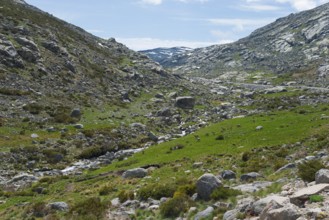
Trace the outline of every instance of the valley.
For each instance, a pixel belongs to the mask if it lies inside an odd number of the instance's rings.
[[[325,20],[329,16],[328,3],[315,9],[286,17],[254,32],[248,37],[231,44],[195,49],[185,48],[159,49],[141,53],[133,51],[114,39],[102,39],[21,1],[1,0],[0,17],[0,210],[0,219],[109,219],[114,220],[143,219],[225,219],[329,219],[329,150],[329,96],[327,58],[329,45],[327,41],[329,27]],[[154,54],[153,60],[143,53]]]

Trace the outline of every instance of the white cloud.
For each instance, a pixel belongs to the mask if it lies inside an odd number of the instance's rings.
[[[185,3],[195,2],[204,3],[208,2],[210,0],[177,0],[177,1]]]
[[[165,40],[153,38],[116,38],[117,41],[122,43],[124,44],[131,49],[132,49],[136,51],[150,49],[161,47],[167,47],[167,48],[179,46],[183,46],[193,48],[197,48],[204,47],[217,44],[223,44],[232,42],[232,40],[223,40],[215,42],[197,41],[176,40]]]
[[[243,31],[247,29],[252,29],[263,26],[270,23],[276,19],[225,19],[219,18],[221,19],[207,19],[207,21],[214,25],[225,26],[233,26],[236,32],[237,31]]]
[[[162,4],[162,0],[142,0],[141,3],[154,5],[158,5]]]
[[[280,8],[278,4],[288,4],[297,11],[299,11],[311,9],[316,7],[322,4],[329,2],[329,0],[273,0],[243,0],[243,2],[241,6],[240,4],[240,8],[245,10],[262,11],[270,11],[279,10]]]
[[[267,4],[251,3],[252,2],[257,2],[256,0],[252,1],[249,0],[249,3],[251,4],[245,4],[240,6],[241,8],[241,9],[253,11],[275,11],[280,10],[280,7],[272,5]]]
[[[161,5],[164,1],[165,0],[141,0],[140,3],[144,4],[157,5]],[[190,3],[194,2],[201,3],[205,3],[209,1],[210,0],[174,0],[176,1],[186,3]]]

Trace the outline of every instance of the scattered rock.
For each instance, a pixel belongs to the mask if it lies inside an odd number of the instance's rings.
[[[84,125],[82,124],[75,124],[73,127],[77,129],[83,129],[84,127]]]
[[[222,186],[222,184],[220,180],[215,176],[212,174],[204,174],[198,179],[196,185],[198,197],[199,199],[208,200],[210,199],[210,196],[213,191],[217,188]]]
[[[285,197],[278,196],[276,195],[272,195],[259,200],[255,202],[252,206],[252,211],[255,215],[259,215],[268,204],[272,201],[281,205],[281,207],[288,203],[289,203],[289,198]]]
[[[290,202],[298,206],[303,205],[305,201],[307,201],[310,196],[313,195],[317,194],[325,190],[329,189],[329,184],[318,184],[305,188],[304,188],[294,193],[290,198]]]
[[[59,211],[68,211],[69,209],[69,205],[65,202],[53,202],[55,203],[50,203],[49,202],[48,207],[51,209]]]
[[[263,128],[263,126],[258,126],[257,125],[256,130],[262,130]]]
[[[122,176],[124,178],[142,178],[146,176],[147,174],[147,170],[142,168],[134,168],[136,169],[131,169],[124,172]]]
[[[195,98],[194,98],[190,96],[187,96],[183,97],[177,97],[175,102],[175,106],[179,108],[186,109],[192,109],[194,107],[195,103]]]
[[[316,184],[320,184],[323,183],[328,184],[329,182],[329,170],[327,169],[321,169],[315,174],[315,178]]]
[[[221,173],[221,177],[226,180],[235,179],[236,179],[236,173],[230,170],[226,170]]]
[[[259,173],[255,172],[250,172],[252,173],[249,173],[241,175],[240,179],[241,181],[245,181],[254,180],[260,177],[262,177]]]
[[[201,220],[206,218],[210,216],[211,216],[214,211],[214,208],[210,206],[211,207],[208,207],[204,210],[200,212],[195,215],[194,220]]]
[[[82,114],[80,109],[76,108],[77,109],[73,109],[70,114],[70,117],[76,118],[80,118]]]

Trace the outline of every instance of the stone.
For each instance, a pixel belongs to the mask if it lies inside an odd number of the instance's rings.
[[[329,189],[329,184],[317,184],[312,186],[304,188],[294,193],[290,198],[290,202],[298,206],[303,205],[305,201],[307,201],[311,195],[319,194],[321,192]]]
[[[170,117],[171,116],[171,112],[170,108],[164,108],[162,109],[157,112],[157,116],[160,117]]]
[[[272,201],[279,204],[279,205],[283,206],[288,203],[289,203],[289,199],[288,197],[284,197],[275,195],[270,195],[272,196],[268,196],[257,201],[252,205],[252,211],[255,215],[259,215],[268,204]]]
[[[256,130],[262,130],[263,128],[263,126],[258,126],[257,125]]]
[[[235,220],[237,216],[239,213],[239,211],[235,209],[234,210],[226,211],[223,216],[223,220]]]
[[[190,96],[186,96],[182,97],[177,97],[175,101],[175,106],[179,108],[186,109],[192,109],[194,107],[195,103],[195,98],[194,98]]]
[[[76,118],[80,118],[82,114],[80,109],[78,108],[74,109],[73,109],[70,114],[70,117]]]
[[[284,170],[296,168],[296,164],[294,163],[290,163],[288,164],[287,164],[284,166],[278,169],[276,172],[277,173],[284,171]]]
[[[56,42],[52,41],[46,41],[42,43],[43,44],[41,45],[50,51],[56,54],[58,54],[60,51],[60,47],[58,46]]]
[[[32,135],[31,133],[31,138],[39,138],[39,135],[34,133]]]
[[[254,180],[262,176],[258,173],[256,172],[252,172],[250,173],[249,173],[241,175],[240,179],[241,181],[245,181]]]
[[[39,59],[40,55],[39,53],[34,52],[31,50],[25,47],[23,47],[17,51],[20,56],[25,60],[29,62],[34,63]]]
[[[49,202],[48,207],[51,209],[59,211],[68,211],[69,209],[69,205],[65,202],[53,202],[55,203],[50,203]]]
[[[30,49],[34,51],[38,51],[38,47],[37,46],[33,41],[28,39],[24,37],[16,37],[15,40],[21,45]]]
[[[146,129],[146,125],[145,125],[141,123],[133,123],[129,125],[131,128],[138,128],[144,130]]]
[[[131,169],[124,172],[122,176],[124,178],[142,178],[146,176],[147,174],[147,170],[143,168],[134,168],[136,169]]]
[[[75,123],[74,128],[79,129],[83,129],[84,128],[83,124],[76,124]]]
[[[276,209],[271,210],[264,214],[264,218],[259,219],[261,220],[294,220],[298,219],[301,215],[298,211],[298,207],[295,206],[295,205],[288,203],[290,204],[287,204],[283,207]]]
[[[148,135],[149,139],[155,142],[159,141],[158,140],[158,138],[153,132],[149,132]]]
[[[320,169],[320,170],[316,172],[315,177],[316,184],[326,183],[327,185],[329,182],[329,170],[327,169]]]
[[[214,208],[210,206],[208,207],[204,210],[200,212],[195,215],[194,220],[201,220],[206,218],[210,216],[211,216],[214,211]]]
[[[272,185],[274,183],[267,181],[259,181],[251,183],[247,184],[244,184],[233,187],[233,189],[239,190],[243,192],[249,192],[251,193],[256,192],[262,189],[264,189]]]
[[[236,179],[236,173],[230,170],[226,170],[221,173],[221,177],[225,180]]]
[[[223,186],[222,185],[221,181],[215,176],[212,174],[207,173],[207,174],[202,175],[197,181],[196,185],[198,197],[199,199],[208,200],[210,199],[210,196],[213,191],[219,187]]]

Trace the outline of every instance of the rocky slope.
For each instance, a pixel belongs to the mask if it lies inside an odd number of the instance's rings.
[[[109,151],[116,152],[123,149],[138,148],[149,142],[157,141],[157,135],[164,135],[168,132],[181,133],[178,126],[188,118],[182,105],[175,107],[175,99],[182,100],[178,96],[201,95],[206,91],[179,77],[169,74],[161,66],[142,54],[133,51],[112,39],[105,40],[92,35],[78,27],[65,22],[21,1],[2,0],[0,10],[0,152],[3,151],[6,159],[1,161],[2,167],[9,176],[21,169],[44,167],[43,162],[52,166],[62,166],[76,160],[79,154],[85,150],[92,154],[86,157],[102,156]],[[196,117],[188,120],[197,126],[200,120]],[[203,103],[204,98],[200,98],[196,104]],[[13,173],[9,175],[7,172],[12,168]]]
[[[158,48],[147,50],[139,51],[139,52],[144,54],[148,56],[148,57],[164,66],[167,66],[166,62],[174,57],[176,57],[176,58],[185,53],[192,50],[191,48],[185,47],[175,47],[171,48]]]
[[[241,78],[246,79],[248,76],[258,74],[291,74],[301,81],[310,79],[314,83],[321,85],[328,86],[328,72],[329,62],[327,58],[329,50],[329,43],[328,39],[329,31],[329,4],[325,4],[314,9],[291,15],[281,18],[270,24],[253,32],[250,36],[239,40],[233,43],[224,45],[216,45],[204,48],[196,49],[185,54],[185,56],[180,55],[163,62],[166,66],[174,69],[177,73],[194,75],[206,77],[216,77],[220,76],[224,78]]]

